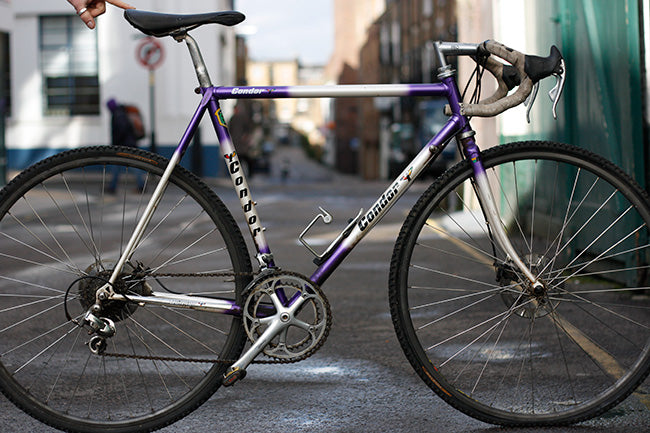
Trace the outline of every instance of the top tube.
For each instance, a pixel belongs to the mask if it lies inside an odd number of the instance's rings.
[[[449,93],[449,87],[443,83],[434,83],[432,84],[384,84],[362,85],[334,85],[312,86],[248,86],[226,87],[214,87],[213,92],[217,99],[269,99],[292,98],[325,98],[330,97],[334,98],[345,97],[382,97],[393,96],[397,97],[412,96],[440,96],[447,97]]]

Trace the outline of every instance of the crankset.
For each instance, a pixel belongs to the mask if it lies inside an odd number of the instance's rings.
[[[244,377],[246,368],[260,352],[271,358],[284,362],[296,362],[307,358],[312,355],[323,345],[330,331],[332,319],[329,302],[320,288],[306,277],[292,272],[273,271],[259,275],[248,287],[245,293],[245,300],[242,314],[245,331],[252,345],[229,369],[224,376],[223,384],[229,386]]]
[[[295,273],[279,272],[259,278],[252,283],[246,295],[243,312],[244,326],[249,340],[254,344],[272,322],[278,321],[287,325],[264,348],[263,353],[269,357],[292,361],[301,360],[310,356],[321,347],[328,335],[331,325],[331,312],[328,300],[320,289],[305,277]],[[303,303],[292,313],[284,310],[289,308],[292,303],[301,297]]]

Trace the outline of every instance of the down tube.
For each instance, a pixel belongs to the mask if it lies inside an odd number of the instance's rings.
[[[270,267],[274,267],[275,265],[272,259],[270,248],[265,237],[264,232],[259,216],[236,151],[230,135],[222,112],[220,106],[216,97],[212,96],[209,105],[211,119],[218,137],[219,142],[223,156],[245,216],[246,222],[259,255],[258,258],[264,260],[264,264]]]
[[[388,188],[362,217],[356,223],[349,234],[335,249],[329,257],[311,276],[310,280],[321,286],[325,281],[352,250],[383,217],[406,191],[422,171],[438,156],[441,149],[456,134],[460,131],[465,124],[464,118],[458,115],[453,115],[443,128],[429,141],[404,170],[391,184]]]

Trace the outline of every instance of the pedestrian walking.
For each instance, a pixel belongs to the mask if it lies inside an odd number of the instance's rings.
[[[107,107],[111,113],[111,145],[118,146],[137,147],[137,140],[136,131],[125,106],[118,103],[113,97],[107,101]],[[121,173],[125,173],[125,169],[120,169],[116,166],[113,166],[113,175],[110,183],[108,187],[108,192],[112,194],[116,193],[118,180]],[[144,183],[141,172],[135,173],[139,190],[144,190]]]

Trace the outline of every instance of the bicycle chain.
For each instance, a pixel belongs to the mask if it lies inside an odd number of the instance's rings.
[[[115,358],[137,359],[157,361],[168,362],[184,362],[203,363],[220,364],[233,365],[237,360],[235,359],[231,360],[219,359],[195,358],[165,357],[161,356],[145,355],[124,354],[118,353],[102,353],[101,356]],[[277,359],[271,360],[267,359],[253,360],[252,364],[287,364],[299,362],[309,357],[311,354],[307,354],[300,357],[289,359]]]
[[[188,362],[201,363],[224,364],[230,365],[236,362],[237,360],[198,358],[169,357],[150,355],[142,355],[115,353],[102,353],[101,356],[115,358],[138,359],[166,362]],[[256,272],[222,272],[200,273],[147,273],[146,276],[154,278],[159,277],[174,277],[178,278],[189,277],[226,277],[249,276],[253,277],[259,274],[260,270]],[[311,351],[303,355],[289,359],[267,359],[253,360],[252,363],[257,364],[287,364],[299,362],[311,356],[314,352],[320,348],[322,343]]]

